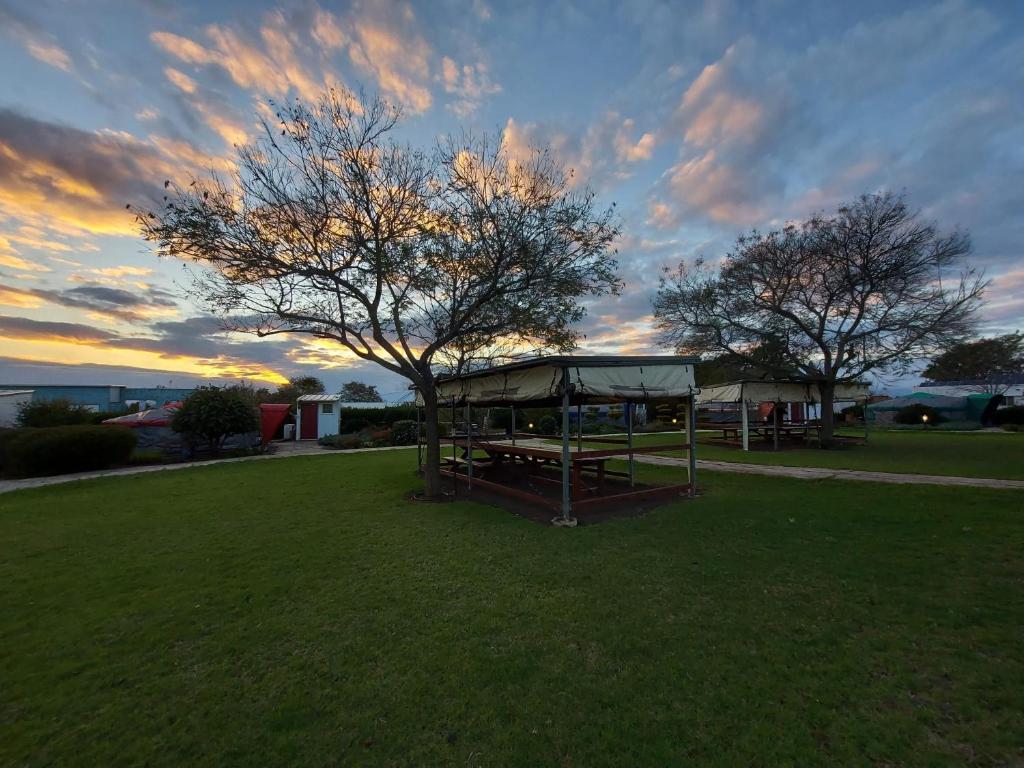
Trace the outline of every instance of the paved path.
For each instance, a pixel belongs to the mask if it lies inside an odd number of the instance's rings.
[[[698,470],[753,474],[809,480],[834,479],[896,484],[916,484],[977,487],[1024,490],[1024,481],[1003,479],[894,473],[872,471],[769,465],[703,460],[697,460]],[[685,460],[670,457],[654,456],[637,456],[637,462],[685,467]]]
[[[1016,480],[911,474],[807,467],[797,467],[702,460],[697,460],[698,471],[705,470],[811,480],[834,479],[897,484],[916,484],[1024,490],[1024,481]],[[136,467],[80,473],[59,476],[0,481],[0,494],[21,489],[41,487],[97,478],[134,475],[245,461],[278,459],[306,455],[323,455],[333,453],[313,443],[294,443],[280,446],[273,454],[210,461]],[[636,456],[636,462],[663,466],[686,467],[686,459],[654,455]],[[355,453],[397,450],[407,450],[413,446],[354,449],[335,453]],[[539,440],[518,442],[543,447],[551,447],[551,443]]]
[[[809,480],[834,479],[896,484],[918,484],[1024,490],[1024,480],[894,473],[871,471],[755,464],[747,463],[703,460],[697,459],[697,471],[704,470],[781,477]],[[686,467],[686,459],[656,455],[637,455],[635,460],[640,463],[678,467]],[[519,442],[544,447],[551,447],[553,443],[537,440]],[[575,452],[577,446],[573,445],[569,448]]]

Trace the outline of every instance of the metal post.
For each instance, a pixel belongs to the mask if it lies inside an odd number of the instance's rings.
[[[467,469],[468,487],[471,491],[472,486],[473,472],[472,439],[471,406],[467,401],[465,408],[466,436]]]
[[[627,434],[627,444],[630,452],[628,457],[630,486],[633,487],[635,483],[635,464],[633,452],[633,424],[635,404],[627,401],[626,406]]]
[[[742,428],[742,451],[748,451],[749,449],[748,413],[746,401],[743,397],[741,387],[741,399],[740,404]]]
[[[582,443],[583,439],[582,426],[582,404],[577,404],[577,452],[582,451]]]
[[[511,427],[512,445],[514,446],[516,443],[516,432],[515,413],[515,409],[514,404],[511,408]]]
[[[570,450],[569,411],[570,407],[568,377],[563,371],[562,425],[562,520],[567,523],[571,517],[570,472],[571,455]]]
[[[777,451],[779,447],[779,430],[780,424],[778,403],[773,404],[773,434],[774,450]]]
[[[688,478],[690,487],[689,494],[691,498],[695,496],[696,488],[696,456],[695,452],[696,444],[696,426],[697,422],[696,413],[696,406],[693,395],[691,393],[687,405],[688,462]]]

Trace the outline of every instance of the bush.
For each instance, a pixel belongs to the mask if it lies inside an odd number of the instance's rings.
[[[325,448],[345,450],[363,447],[364,439],[361,435],[340,435],[327,435],[319,438],[318,443]]]
[[[134,450],[137,441],[136,434],[129,428],[113,425],[72,425],[68,426],[11,430],[3,437],[2,458],[3,473],[9,477],[27,477],[96,470],[126,463]]]
[[[1002,428],[1004,431],[1015,432],[1020,432],[1024,431],[1024,425],[1020,424],[1012,423],[1002,424]]]
[[[18,405],[16,423],[21,427],[31,427],[35,428],[52,427],[92,423],[95,412],[82,405],[76,404],[67,399],[59,398],[54,400],[44,401],[32,401]]]
[[[250,433],[259,429],[259,416],[250,394],[235,387],[221,388],[210,386],[197,388],[184,401],[172,419],[172,429],[185,435],[190,442],[205,442],[215,455],[219,455],[225,440],[229,435]]]
[[[398,420],[392,425],[390,437],[391,444],[396,446],[405,445],[414,445],[417,441],[416,422],[411,420]]]
[[[948,420],[943,416],[933,407],[918,403],[899,408],[893,420],[898,424],[917,425],[923,424],[934,425],[938,425]]]
[[[1010,425],[1024,425],[1024,406],[1010,406],[1003,408],[997,409],[993,416],[993,422],[997,425],[1001,426]]]
[[[557,420],[552,415],[544,415],[537,424],[537,431],[543,435],[553,435],[558,433],[559,427]]]

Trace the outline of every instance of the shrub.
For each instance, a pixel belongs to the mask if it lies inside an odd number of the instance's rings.
[[[364,438],[358,435],[327,435],[319,438],[318,443],[325,448],[343,450],[363,447]]]
[[[552,435],[558,433],[559,429],[557,420],[552,415],[544,415],[537,424],[537,430],[540,434],[547,435]]]
[[[136,434],[129,428],[113,425],[70,425],[68,426],[12,430],[16,435],[4,435],[3,460],[3,473],[10,477],[24,477],[61,474],[102,469],[127,462],[136,444]]]
[[[938,425],[948,420],[943,416],[933,407],[919,403],[915,403],[899,409],[894,417],[894,421],[900,424],[917,425],[921,424]]]
[[[205,442],[215,455],[219,454],[226,438],[230,435],[252,432],[259,429],[259,415],[250,395],[234,387],[222,388],[210,386],[197,388],[183,402],[179,410],[173,415],[172,426],[174,431],[184,434],[190,442]]]
[[[411,445],[417,442],[416,422],[411,420],[398,420],[392,425],[390,437],[390,441],[392,445]]]
[[[91,423],[95,412],[82,405],[76,404],[67,399],[59,398],[54,400],[44,401],[32,401],[18,405],[16,423],[22,427],[33,427],[37,428],[62,426]]]
[[[1024,431],[1024,425],[1020,424],[1012,423],[1007,423],[1002,425],[1002,429],[1005,431],[1014,432],[1020,432]]]
[[[1024,425],[1024,406],[1010,406],[1003,408],[997,409],[993,416],[993,422],[997,425],[1003,426],[1008,425]]]

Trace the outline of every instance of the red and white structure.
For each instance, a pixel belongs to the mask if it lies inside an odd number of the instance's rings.
[[[297,401],[298,407],[298,412],[296,420],[296,440],[314,440],[324,436],[338,434],[340,430],[340,408],[342,398],[340,394],[309,394],[300,396]]]

